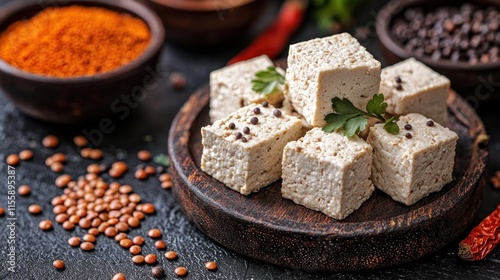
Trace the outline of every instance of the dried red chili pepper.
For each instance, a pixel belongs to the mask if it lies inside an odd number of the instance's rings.
[[[303,0],[289,0],[284,3],[276,20],[247,47],[227,63],[229,65],[265,54],[271,58],[276,58],[281,52],[288,42],[290,37],[301,24],[307,4],[307,1]]]
[[[459,245],[458,256],[462,259],[469,261],[480,260],[486,257],[500,242],[500,204],[496,209],[479,224],[470,233]]]

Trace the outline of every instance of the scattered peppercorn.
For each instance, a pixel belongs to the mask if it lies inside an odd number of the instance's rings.
[[[34,215],[37,215],[41,213],[42,211],[42,207],[40,205],[36,204],[33,204],[28,207],[28,212]]]
[[[174,251],[169,251],[165,253],[165,258],[168,260],[173,260],[177,259],[178,256],[176,252]]]
[[[404,127],[405,130],[411,130],[412,128],[413,127],[409,124],[406,124]]]
[[[241,141],[245,143],[249,140],[245,137],[242,137],[241,140]]]
[[[216,262],[212,261],[208,261],[210,262],[206,262],[205,265],[206,269],[210,271],[214,271],[217,270],[217,266]]]
[[[410,133],[406,133],[405,136],[407,139],[411,139],[412,138],[412,134]]]
[[[261,112],[261,111],[259,107],[255,107],[253,110],[254,114],[260,114]]]
[[[142,150],[137,153],[137,156],[139,160],[144,161],[146,162],[151,160],[151,153],[149,151],[145,150]]]
[[[113,280],[126,280],[126,278],[124,274],[122,273],[118,273],[114,275],[112,279]]]
[[[250,120],[251,124],[255,125],[258,124],[259,120],[257,117],[252,117]]]
[[[159,229],[155,228],[148,231],[148,236],[155,239],[158,238],[160,238],[162,235],[162,233]]]
[[[243,132],[246,134],[249,134],[250,132],[250,128],[246,126],[243,128]]]
[[[434,126],[434,122],[431,120],[430,120],[426,122],[426,125],[431,127]]]
[[[155,267],[153,268],[152,269],[152,273],[155,278],[160,278],[164,277],[165,273],[164,269],[160,267]]]
[[[19,154],[19,158],[24,161],[29,160],[33,158],[33,152],[30,150],[22,150]]]
[[[94,249],[94,247],[93,243],[87,242],[83,242],[80,244],[80,248],[84,251],[90,251]]]
[[[47,231],[52,229],[53,227],[53,225],[51,221],[49,220],[44,220],[39,223],[39,228],[43,230],[43,231]]]
[[[263,101],[265,102],[262,102],[262,106],[266,108],[270,105],[269,104],[267,101]]]
[[[53,265],[56,269],[61,270],[63,270],[65,268],[65,264],[64,261],[60,260],[55,260],[54,262],[53,260]]]
[[[149,254],[145,256],[145,262],[148,264],[152,264],[156,263],[157,259],[157,256],[154,254]]]
[[[56,148],[59,144],[59,140],[56,136],[52,135],[47,135],[49,136],[45,136],[42,141],[42,145],[47,148]]]
[[[185,88],[187,84],[187,81],[185,77],[182,73],[178,72],[172,72],[169,77],[169,81],[173,88],[179,90],[181,90]]]
[[[232,122],[228,124],[229,129],[235,129],[236,125],[235,127],[235,124]]]
[[[136,255],[140,254],[142,250],[140,246],[136,245],[132,245],[129,249],[129,252],[134,255]]]
[[[20,160],[18,155],[14,154],[9,154],[11,155],[8,155],[6,159],[6,163],[11,166],[16,166],[18,165]]]
[[[242,134],[241,132],[237,132],[235,135],[236,139],[241,139],[243,135]]]
[[[281,117],[282,113],[279,109],[276,109],[273,111],[273,115],[277,117]]]
[[[166,243],[162,240],[159,240],[155,242],[155,246],[158,250],[162,250],[166,248],[167,247]]]
[[[180,276],[178,277],[183,277],[187,275],[188,272],[186,268],[184,267],[176,267],[174,271],[176,275]]]
[[[403,89],[402,85],[401,84],[397,84],[396,87],[396,88],[398,91],[402,91]]]
[[[81,239],[78,237],[75,236],[68,239],[68,244],[73,247],[76,247],[80,245],[81,243]]]
[[[30,194],[31,190],[30,186],[26,185],[23,185],[19,187],[18,190],[19,195],[24,196],[26,196]]]
[[[396,80],[397,83],[402,83],[402,80],[398,75],[395,80]]]

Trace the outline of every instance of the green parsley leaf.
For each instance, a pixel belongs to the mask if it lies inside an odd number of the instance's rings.
[[[283,75],[276,71],[276,67],[272,66],[260,71],[255,74],[255,79],[252,80],[252,90],[266,96],[271,94],[275,92],[278,86],[285,83],[285,78]]]
[[[364,112],[356,108],[352,103],[352,102],[345,98],[341,99],[337,97],[335,97],[331,100],[332,104],[332,107],[335,112],[342,115],[347,114],[364,114]]]
[[[399,133],[399,126],[397,125],[395,117],[394,116],[389,119],[385,121],[384,128],[387,132],[391,134],[396,135]]]
[[[375,94],[372,99],[368,101],[366,108],[367,112],[370,114],[378,115],[380,116],[385,113],[386,107],[387,109],[387,104],[384,100],[384,95],[382,94]]]
[[[350,138],[351,137],[358,134],[365,129],[368,124],[368,119],[362,116],[358,116],[348,120],[345,124],[344,129],[344,135]]]
[[[155,156],[153,160],[156,163],[162,165],[166,167],[169,167],[170,163],[170,159],[168,155],[164,154],[159,154]]]
[[[326,120],[327,124],[324,128],[323,126],[323,131],[330,133],[334,131],[336,131],[342,128],[344,128],[345,123],[350,119],[359,116],[359,114],[350,114],[342,115],[334,113],[330,113],[332,114],[328,114],[325,118],[325,122]]]

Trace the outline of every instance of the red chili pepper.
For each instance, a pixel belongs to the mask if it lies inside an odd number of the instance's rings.
[[[469,234],[459,245],[458,256],[462,259],[469,261],[480,260],[486,257],[500,242],[500,204],[496,209],[477,226]]]
[[[289,0],[284,3],[276,20],[260,35],[247,47],[227,63],[229,65],[265,54],[271,58],[276,58],[281,52],[289,40],[290,37],[300,25],[304,16],[305,9],[307,5],[307,1],[301,0]]]

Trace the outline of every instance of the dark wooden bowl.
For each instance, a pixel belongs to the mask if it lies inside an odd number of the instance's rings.
[[[200,165],[202,149],[200,128],[209,124],[208,110],[209,90],[207,86],[193,94],[181,109],[172,124],[168,144],[171,165],[170,170],[174,182],[173,193],[187,217],[202,231],[215,241],[228,248],[249,257],[278,265],[312,271],[348,271],[379,268],[408,262],[438,250],[458,237],[471,223],[481,203],[488,152],[486,147],[475,145],[476,138],[485,131],[481,120],[465,100],[452,91],[448,97],[449,119],[448,126],[459,134],[454,170],[454,180],[440,191],[432,194],[409,207],[394,201],[387,195],[377,190],[359,209],[342,221],[335,220],[319,212],[305,208],[281,197],[281,181],[276,182],[254,194],[244,196],[228,188],[201,170]]]
[[[151,44],[139,58],[124,66],[113,71],[93,76],[74,78],[56,78],[33,74],[23,71],[12,66],[0,59],[0,89],[20,110],[28,115],[45,121],[68,124],[97,120],[113,113],[119,113],[117,106],[125,106],[121,98],[121,94],[130,95],[132,100],[143,98],[144,80],[155,72],[159,56],[164,40],[164,29],[160,19],[152,10],[143,4],[128,0],[88,0],[62,1],[45,1],[31,0],[29,1],[16,1],[0,10],[0,32],[4,30],[12,23],[22,19],[30,18],[45,8],[54,4],[58,6],[71,5],[95,6],[130,14],[142,19],[150,28],[152,35]]]
[[[466,62],[454,62],[444,59],[434,60],[427,56],[420,56],[413,52],[406,51],[390,31],[391,26],[394,18],[408,8],[413,7],[420,7],[424,9],[433,9],[440,6],[459,6],[462,2],[475,3],[479,5],[491,5],[498,6],[500,2],[497,0],[444,0],[440,1],[426,0],[393,0],[385,5],[378,13],[376,21],[376,30],[382,54],[389,65],[393,64],[411,57],[413,57],[450,79],[452,88],[467,98],[470,103],[476,107],[482,102],[494,100],[500,100],[500,91],[497,84],[500,79],[500,61],[489,63],[480,63],[472,65]]]
[[[222,44],[233,43],[240,40],[259,16],[263,9],[267,1],[263,0],[238,0],[234,1],[214,0],[141,0],[147,2],[160,16],[167,31],[166,36],[167,39],[188,45],[197,47],[204,46],[213,46]]]

